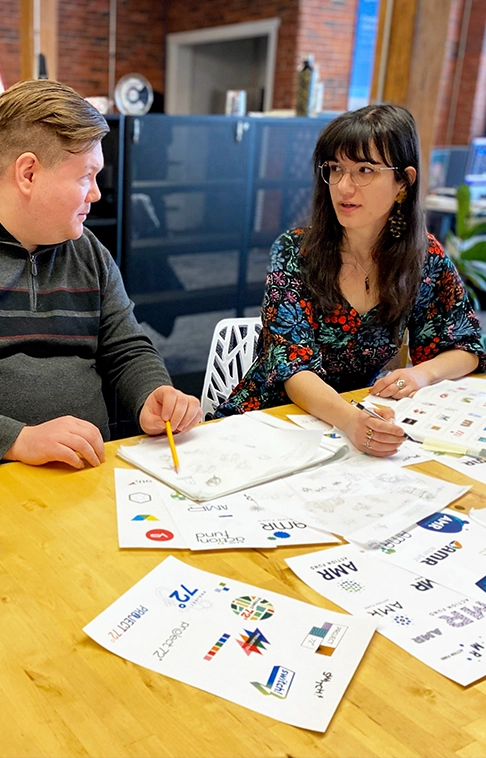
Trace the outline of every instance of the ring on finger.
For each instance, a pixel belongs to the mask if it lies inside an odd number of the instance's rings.
[[[371,449],[371,444],[370,439],[366,439],[365,443],[364,444],[367,449]]]
[[[401,378],[397,380],[396,383],[397,388],[401,390],[402,389],[406,386],[406,383],[404,379]]]
[[[370,441],[373,437],[373,430],[370,428],[368,428],[366,432],[366,435],[369,439]]]

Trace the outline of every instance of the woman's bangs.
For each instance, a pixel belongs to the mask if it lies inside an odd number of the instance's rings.
[[[354,162],[374,162],[372,146],[375,147],[382,161],[387,165],[393,165],[380,135],[374,134],[375,130],[369,120],[360,123],[352,122],[341,126],[333,132],[331,129],[324,145],[326,155],[322,160],[337,160],[340,155]]]

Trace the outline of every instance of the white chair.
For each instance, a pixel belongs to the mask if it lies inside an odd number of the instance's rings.
[[[213,414],[216,409],[228,396],[248,370],[254,361],[256,345],[262,326],[259,318],[230,318],[219,321],[215,327],[208,358],[201,399],[204,420],[208,414]]]

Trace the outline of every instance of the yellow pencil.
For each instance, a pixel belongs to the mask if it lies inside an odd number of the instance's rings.
[[[169,444],[176,473],[179,473],[179,467],[180,469],[179,461],[176,448],[172,431],[170,421],[166,421],[165,424],[166,428],[166,432]]]

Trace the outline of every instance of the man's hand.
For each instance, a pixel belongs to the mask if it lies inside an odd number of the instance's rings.
[[[70,416],[65,416],[37,425],[23,427],[11,449],[4,456],[4,460],[21,462],[33,465],[40,465],[54,461],[63,462],[77,469],[84,469],[86,460],[91,466],[97,466],[105,460],[104,443],[99,429],[90,422]]]
[[[202,412],[199,402],[196,397],[187,395],[169,385],[164,385],[154,390],[147,398],[140,414],[139,423],[144,432],[150,435],[157,435],[165,432],[165,421],[170,421],[173,432],[187,432],[202,420]]]

